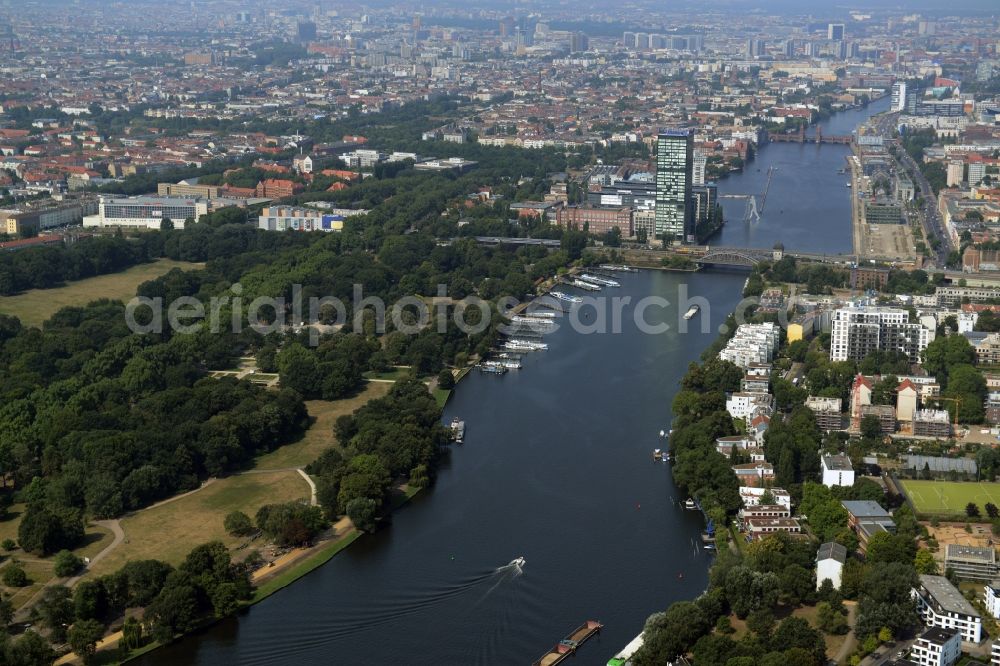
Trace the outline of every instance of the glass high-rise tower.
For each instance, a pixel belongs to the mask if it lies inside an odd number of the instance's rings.
[[[656,154],[656,197],[655,230],[658,237],[665,234],[686,242],[694,242],[694,226],[692,216],[691,194],[693,159],[693,132],[687,129],[663,130],[658,136]]]

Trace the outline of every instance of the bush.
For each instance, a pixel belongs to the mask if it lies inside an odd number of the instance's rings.
[[[23,568],[16,564],[11,564],[4,568],[1,579],[7,587],[24,587],[29,584],[29,580]]]
[[[7,538],[0,542],[0,546],[6,551],[11,551],[16,548],[16,544],[14,540],[10,538]]]
[[[234,536],[248,536],[254,532],[254,526],[250,518],[244,513],[240,511],[235,511],[228,514],[224,520],[224,527],[227,532]]]
[[[84,563],[82,559],[71,552],[67,550],[62,550],[54,557],[54,571],[57,577],[68,577],[74,575],[82,568]]]

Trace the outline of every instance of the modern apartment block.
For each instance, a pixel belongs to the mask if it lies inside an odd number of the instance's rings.
[[[917,606],[918,612],[927,626],[945,629],[954,629],[960,632],[962,641],[979,644],[982,636],[982,618],[956,587],[944,576],[920,575],[918,586],[911,591]]]
[[[741,367],[745,368],[754,363],[766,363],[772,360],[779,344],[780,332],[777,326],[773,322],[758,324],[741,324],[734,335],[719,354],[720,359],[729,361]]]
[[[913,363],[919,362],[919,354],[935,338],[935,332],[909,320],[909,313],[905,310],[890,308],[854,306],[834,311],[831,335],[831,361],[860,360],[875,350],[888,351],[898,350],[906,354]]]
[[[920,666],[953,666],[961,657],[961,646],[962,638],[959,632],[953,629],[947,629],[932,627],[921,633],[911,647],[908,660]]]
[[[677,130],[665,130],[658,135],[656,151],[656,223],[655,228],[657,235],[666,234],[683,241],[694,242],[694,228],[691,194],[693,163],[693,133],[685,128]]]

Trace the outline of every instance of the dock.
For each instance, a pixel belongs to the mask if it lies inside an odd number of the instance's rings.
[[[553,666],[560,663],[568,657],[574,655],[579,646],[598,633],[604,626],[596,620],[588,620],[573,631],[537,660],[533,662],[531,666]]]

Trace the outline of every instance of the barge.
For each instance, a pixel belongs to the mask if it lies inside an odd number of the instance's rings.
[[[603,626],[599,621],[589,619],[573,631],[538,659],[533,662],[531,666],[553,666],[560,663],[570,656],[574,655],[579,646],[599,632]]]

